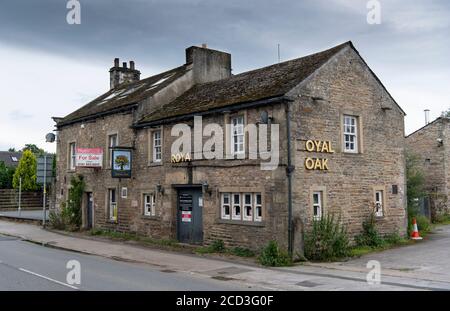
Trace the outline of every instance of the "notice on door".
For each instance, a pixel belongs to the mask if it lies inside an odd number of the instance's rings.
[[[192,218],[192,212],[190,211],[182,211],[182,222],[191,222]]]

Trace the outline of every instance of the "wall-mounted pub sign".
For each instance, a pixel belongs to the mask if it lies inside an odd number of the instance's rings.
[[[113,178],[131,178],[132,160],[132,150],[124,148],[113,148],[112,150],[111,169]]]
[[[318,153],[325,153],[331,154],[335,152],[331,145],[331,141],[311,140],[306,140],[305,147],[306,151],[313,153],[313,152]],[[316,157],[307,157],[305,160],[305,168],[308,170],[320,170],[325,171],[329,170],[328,159]]]

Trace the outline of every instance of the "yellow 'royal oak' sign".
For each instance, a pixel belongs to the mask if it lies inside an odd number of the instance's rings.
[[[336,152],[332,149],[331,141],[311,140],[307,140],[305,146],[306,151],[310,152],[323,153],[332,153]],[[305,160],[305,168],[308,170],[329,170],[328,163],[328,159],[307,157]]]

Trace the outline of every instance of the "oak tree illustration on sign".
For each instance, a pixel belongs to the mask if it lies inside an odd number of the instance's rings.
[[[117,156],[115,160],[116,166],[117,164],[120,168],[120,170],[124,170],[124,167],[128,165],[129,163],[129,161],[127,157],[123,155],[119,155],[121,156]]]

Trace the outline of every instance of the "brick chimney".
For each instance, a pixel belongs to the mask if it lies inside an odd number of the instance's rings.
[[[110,70],[110,88],[112,89],[123,83],[135,82],[140,80],[140,71],[136,70],[134,61],[129,61],[129,69],[126,62],[124,62],[121,68],[119,58],[114,58],[114,66]]]
[[[191,64],[193,68],[194,79],[194,83],[201,83],[210,82],[230,77],[231,75],[231,54],[220,51],[209,49],[206,44],[202,44],[202,47],[192,46],[186,49],[186,64],[190,65]]]

